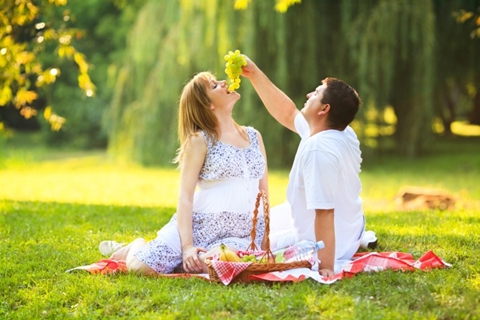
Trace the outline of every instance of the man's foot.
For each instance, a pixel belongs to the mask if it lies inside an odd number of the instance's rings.
[[[363,237],[361,241],[360,247],[364,249],[370,248],[368,249],[374,249],[377,247],[378,243],[377,238],[374,231],[365,231]]]
[[[102,241],[99,245],[99,249],[100,251],[103,256],[110,256],[115,252],[124,247],[124,245],[111,240],[105,240],[107,241]]]

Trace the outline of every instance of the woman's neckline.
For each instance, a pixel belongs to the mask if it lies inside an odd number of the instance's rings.
[[[245,127],[242,126],[243,130],[245,130],[246,135],[248,139],[248,146],[244,147],[240,147],[233,145],[229,143],[227,143],[219,139],[218,141],[224,145],[230,147],[241,150],[247,149],[251,147],[252,145],[252,143],[250,135],[248,131]]]
[[[249,145],[245,147],[238,147],[234,145],[227,143],[224,142],[220,140],[217,141],[219,142],[225,146],[231,147],[237,149],[242,150],[250,148],[252,144],[250,140],[249,142]]]

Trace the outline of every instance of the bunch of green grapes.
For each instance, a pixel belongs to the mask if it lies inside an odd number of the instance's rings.
[[[227,74],[230,83],[228,89],[230,91],[237,90],[240,86],[240,76],[242,72],[242,66],[245,66],[247,63],[245,57],[241,54],[239,50],[235,50],[235,52],[229,51],[224,57],[225,61],[227,61],[225,67],[226,65],[225,73]]]
[[[256,258],[254,254],[249,254],[251,255],[245,255],[241,258],[243,262],[256,262]]]

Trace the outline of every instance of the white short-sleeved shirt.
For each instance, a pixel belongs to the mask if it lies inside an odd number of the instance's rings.
[[[361,182],[359,176],[362,159],[357,136],[351,127],[347,127],[344,131],[334,130],[326,130],[311,136],[308,124],[300,112],[295,119],[295,129],[302,139],[298,148],[290,174],[287,192],[287,200],[291,207],[291,212],[297,235],[300,239],[316,240],[314,231],[315,209],[334,209],[334,216],[336,243],[335,260],[349,260],[358,249],[365,225],[361,196]]]

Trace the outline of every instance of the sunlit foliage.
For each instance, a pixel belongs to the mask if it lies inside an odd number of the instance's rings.
[[[59,68],[54,66],[45,66],[40,62],[39,53],[50,52],[56,54],[59,59],[66,58],[75,62],[78,67],[78,84],[87,96],[93,96],[96,89],[88,74],[89,66],[84,55],[76,49],[73,43],[76,39],[84,37],[83,31],[67,26],[70,19],[70,13],[68,9],[62,10],[62,19],[49,19],[56,13],[56,9],[67,5],[67,0],[51,0],[45,1],[21,0],[0,0],[0,62],[0,67],[3,71],[0,75],[0,107],[13,106],[20,110],[20,114],[27,119],[37,115],[37,110],[31,106],[38,97],[39,89],[54,83],[61,73]],[[60,130],[65,119],[52,112],[52,108],[48,107],[44,113],[45,119],[50,123],[53,130]]]
[[[480,8],[479,6],[475,12],[463,10],[455,11],[453,14],[458,23],[470,23],[472,27],[472,30],[470,34],[471,38],[480,38]]]
[[[274,7],[276,11],[283,13],[287,11],[289,7],[295,4],[301,3],[301,0],[276,0],[275,5]],[[246,10],[249,4],[252,0],[235,0],[234,7],[237,10]],[[256,0],[259,1],[261,0]]]

